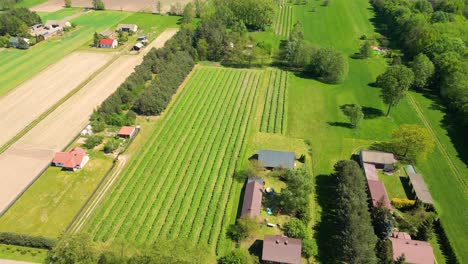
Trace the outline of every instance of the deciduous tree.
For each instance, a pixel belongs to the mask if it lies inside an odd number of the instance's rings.
[[[421,158],[424,157],[431,152],[434,147],[434,139],[426,128],[415,125],[402,125],[392,133],[392,142],[393,148],[396,152],[396,154],[413,159]]]
[[[429,83],[435,71],[435,69],[434,65],[430,59],[424,54],[421,53],[416,56],[411,64],[411,68],[413,72],[416,77],[414,80],[413,85],[416,88],[421,89],[426,87]]]
[[[357,128],[359,123],[363,118],[364,116],[364,112],[363,114],[361,106],[355,104],[350,104],[352,105],[347,105],[343,107],[343,113],[349,118],[350,122],[354,128]]]
[[[405,96],[414,79],[414,74],[410,69],[403,65],[393,65],[388,67],[386,71],[377,78],[377,84],[381,89],[381,96],[383,99],[384,103],[388,105],[387,117],[390,113],[391,108],[397,105]]]

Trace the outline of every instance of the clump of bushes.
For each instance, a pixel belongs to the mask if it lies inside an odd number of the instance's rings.
[[[392,198],[391,200],[391,204],[397,209],[401,210],[410,209],[415,206],[415,200],[412,200],[400,198]]]
[[[37,248],[48,249],[52,249],[55,245],[57,241],[54,239],[39,236],[39,237],[20,234],[7,232],[3,232],[1,233],[0,234],[0,244],[4,244],[20,246]]]
[[[103,142],[103,137],[98,135],[92,135],[87,138],[85,143],[84,144],[85,148],[90,149],[92,149],[97,146]]]
[[[112,138],[108,140],[104,146],[103,152],[104,151],[106,153],[110,153],[114,151],[118,148],[120,144],[120,140],[118,139]]]

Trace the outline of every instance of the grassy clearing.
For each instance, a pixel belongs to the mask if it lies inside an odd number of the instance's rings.
[[[431,126],[448,156],[444,155],[438,147],[426,160],[419,161],[415,166],[423,174],[436,202],[436,208],[456,252],[462,259],[466,259],[468,252],[463,249],[468,242],[467,229],[463,226],[468,220],[465,210],[467,199],[465,184],[468,173],[466,165],[460,158],[461,152],[456,150],[445,129],[441,124],[444,113],[433,105],[437,103],[419,94],[411,93],[427,122],[423,122],[422,118],[417,113],[411,98],[405,98],[393,112],[389,118],[382,116],[386,108],[379,96],[379,90],[368,85],[386,68],[386,61],[378,57],[372,59],[362,60],[349,59],[350,69],[348,79],[341,85],[328,85],[312,80],[306,79],[290,74],[288,81],[288,126],[287,135],[298,138],[309,139],[312,143],[314,154],[314,171],[317,177],[329,175],[332,171],[334,163],[341,159],[349,159],[352,153],[377,141],[389,141],[392,130],[403,124],[417,124],[423,126]],[[307,8],[295,9],[296,17],[304,24],[306,40],[322,46],[332,46],[350,56],[358,50],[360,42],[359,37],[364,34],[369,35],[373,34],[373,27],[370,21],[373,15],[368,0],[351,1],[340,0],[332,2],[330,6],[321,6],[319,2],[309,2]],[[348,128],[348,121],[338,108],[347,103],[357,103],[364,107],[364,112],[368,114],[357,130]],[[464,178],[458,178],[448,160],[449,159]],[[317,12],[307,12],[315,6]],[[393,195],[401,195],[401,190]],[[438,259],[439,263],[443,263],[444,259]],[[320,215],[320,206],[316,212]]]
[[[207,243],[214,249],[223,238],[225,229],[231,221],[229,214],[232,201],[233,181],[231,177],[246,143],[245,137],[253,107],[257,89],[262,77],[261,71],[254,71],[207,67],[200,67],[195,72],[174,104],[162,118],[150,137],[147,143],[139,148],[129,162],[125,170],[114,185],[114,189],[93,215],[85,228],[97,240],[106,240],[114,238],[124,238],[130,241],[143,242],[153,242],[159,237],[188,239],[196,243]]]
[[[137,34],[148,35],[153,38],[156,37],[155,33],[159,34],[161,32],[170,27],[174,27],[177,23],[179,21],[180,17],[175,16],[157,15],[146,13],[135,13],[121,21],[121,23],[130,24],[138,24],[139,33]]]
[[[29,8],[43,3],[49,1],[47,0],[23,0],[21,1],[14,6],[17,7],[25,7]]]
[[[63,232],[102,178],[112,165],[112,158],[106,156],[101,152],[95,151],[89,152],[90,160],[84,169],[74,172],[63,171],[59,168],[53,167],[49,167],[41,176],[20,198],[0,219],[0,231],[5,232],[13,232],[50,237],[58,237]]]
[[[77,13],[82,12],[83,9],[81,8],[64,8],[66,9],[62,9],[55,12],[38,12],[39,15],[44,23],[48,20],[60,20],[73,15]]]
[[[19,261],[25,261],[39,263],[43,263],[47,255],[47,250],[17,246],[0,244],[0,259],[7,259]]]
[[[283,37],[287,37],[293,25],[294,6],[287,3],[287,0],[282,0],[278,2],[278,8],[276,13],[276,17],[274,25],[274,28],[275,34],[279,35]]]
[[[124,12],[102,11],[100,12],[90,12],[72,20],[77,26],[77,29],[60,37],[55,37],[41,43],[27,50],[9,49],[5,50],[0,53],[0,59],[6,63],[0,64],[0,72],[3,72],[0,76],[0,97],[48,66],[56,62],[68,54],[77,49],[85,43],[92,40],[94,32],[103,30],[118,23],[132,13]]]
[[[268,82],[267,87],[267,91],[264,97],[263,106],[263,111],[260,129],[261,132],[276,133],[280,134],[285,133],[285,121],[286,95],[285,93],[288,73],[285,71],[277,69],[272,69],[267,71],[267,76]]]

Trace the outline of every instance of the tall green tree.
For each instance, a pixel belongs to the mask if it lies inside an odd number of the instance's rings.
[[[77,264],[81,264],[96,263],[98,258],[97,250],[96,245],[87,234],[78,234],[71,237],[61,240],[48,254],[47,263],[66,264],[76,263]]]
[[[103,1],[101,0],[93,0],[93,6],[95,10],[105,10],[105,5]]]
[[[377,84],[381,89],[381,96],[383,99],[384,103],[388,105],[387,116],[390,114],[391,108],[396,106],[406,95],[406,94],[413,82],[414,78],[414,74],[410,69],[403,65],[393,65],[387,68],[387,70],[382,74],[378,76],[377,80]]]
[[[360,57],[363,58],[368,58],[372,57],[373,51],[372,46],[372,42],[368,40],[367,40],[361,45],[360,50]]]
[[[64,0],[64,5],[66,8],[70,8],[72,5],[72,0]]]
[[[284,224],[283,228],[286,236],[294,238],[297,238],[302,240],[310,237],[310,232],[306,224],[302,221],[296,218],[292,218],[290,221],[285,224]]]
[[[280,203],[283,211],[292,215],[298,215],[302,212],[306,212],[310,210],[309,204],[310,202],[310,195],[313,189],[313,178],[309,175],[305,169],[300,169],[296,170],[286,170],[282,177],[286,180],[287,187],[282,190],[280,199]]]
[[[426,128],[416,125],[402,125],[392,133],[392,142],[393,148],[396,153],[401,156],[407,157],[412,159],[423,158],[433,150],[434,146],[434,139]]]
[[[186,24],[190,23],[195,17],[196,16],[196,12],[194,4],[191,2],[190,2],[185,5],[182,15],[182,22]]]
[[[434,74],[435,70],[434,64],[432,62],[425,54],[421,53],[414,58],[414,59],[411,64],[411,68],[416,78],[414,78],[413,86],[418,89],[421,89],[426,87],[429,83]]]
[[[346,105],[343,109],[343,113],[349,118],[350,122],[354,128],[357,128],[360,121],[364,118],[364,114],[360,105],[354,104],[350,104],[352,105]]]
[[[322,80],[327,83],[335,84],[343,82],[347,77],[349,67],[347,59],[342,53],[335,49],[331,48],[322,48],[312,53],[310,64],[306,67],[308,72],[318,77]]]
[[[354,264],[369,263],[377,263],[377,259],[375,253],[375,247],[377,240],[371,224],[371,217],[368,208],[368,200],[366,190],[365,178],[360,167],[355,161],[347,160],[336,162],[335,167],[334,179],[336,183],[336,198],[337,204],[335,209],[336,215],[336,223],[335,225],[338,230],[339,238],[336,239],[336,263],[350,263]]]

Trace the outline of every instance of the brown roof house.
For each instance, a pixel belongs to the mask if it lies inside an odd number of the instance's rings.
[[[396,260],[404,254],[405,259],[405,263],[416,264],[434,264],[434,255],[433,250],[430,244],[424,241],[412,240],[410,235],[406,233],[402,232],[396,232],[389,238],[392,244],[393,254],[394,261]]]
[[[262,255],[262,263],[276,263],[297,264],[301,264],[301,254],[302,244],[300,239],[295,239],[280,235],[274,236],[264,236]]]
[[[57,167],[61,167],[67,170],[75,171],[75,170],[83,168],[89,160],[89,156],[87,154],[83,149],[79,147],[74,148],[68,152],[59,152],[55,153],[55,155],[52,161],[52,164]]]
[[[262,202],[263,191],[264,181],[258,178],[249,178],[246,185],[244,197],[241,214],[241,217],[245,217],[260,218],[260,213]]]
[[[119,130],[118,135],[119,137],[126,138],[131,138],[135,135],[136,131],[136,127],[132,126],[124,126]]]
[[[383,199],[383,206],[389,209],[391,209],[391,207],[388,195],[386,189],[384,185],[381,181],[371,180],[367,180],[369,192],[372,202],[372,206],[377,207],[379,202]]]
[[[361,162],[364,166],[365,163],[369,164],[373,164],[377,169],[392,170],[393,166],[396,161],[393,154],[392,153],[377,151],[366,150],[362,150],[360,154]]]

